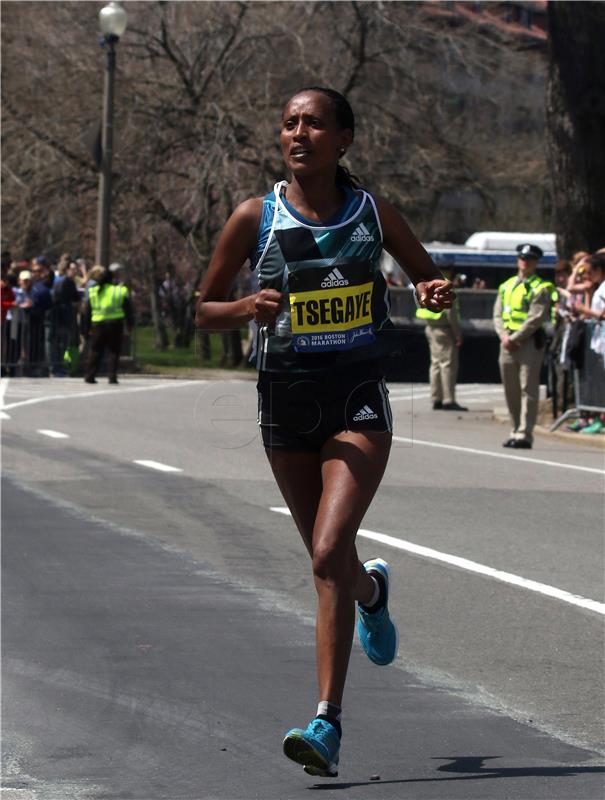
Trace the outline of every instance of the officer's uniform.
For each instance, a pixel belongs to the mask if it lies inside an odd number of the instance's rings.
[[[123,327],[125,319],[130,330],[134,322],[128,287],[105,282],[89,287],[84,319],[90,326],[90,352],[85,377],[87,383],[96,383],[95,377],[106,349],[108,353],[107,362],[109,383],[117,383],[117,371],[123,336]]]
[[[457,404],[455,398],[455,389],[458,370],[458,349],[457,340],[462,339],[459,317],[458,302],[456,301],[451,309],[435,312],[422,308],[416,309],[416,317],[426,322],[425,333],[429,345],[430,355],[430,381],[431,397],[434,409],[455,410],[467,410]]]
[[[545,352],[546,337],[543,326],[548,321],[551,298],[548,283],[534,274],[524,280],[518,275],[506,280],[499,288],[493,314],[494,326],[501,340],[507,335],[510,341],[519,343],[519,348],[510,353],[501,343],[499,363],[506,400],[512,423],[510,438],[504,442],[504,446],[516,448],[532,448],[533,432],[538,413],[540,372]],[[537,261],[543,254],[539,247],[528,243],[517,247],[520,259]]]

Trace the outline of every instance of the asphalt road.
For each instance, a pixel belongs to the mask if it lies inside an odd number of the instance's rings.
[[[604,795],[603,740],[603,450],[541,436],[532,451],[512,455],[500,447],[507,430],[491,420],[491,410],[502,401],[498,386],[462,386],[460,399],[472,408],[467,415],[431,411],[426,386],[391,385],[397,439],[383,484],[364,522],[359,548],[363,558],[379,554],[390,562],[394,575],[391,604],[401,635],[399,658],[393,667],[376,668],[355,645],[346,696],[340,776],[333,780],[311,778],[281,755],[281,737],[291,725],[305,725],[315,710],[314,593],[306,556],[289,517],[272,509],[283,507],[258,440],[254,381],[194,382],[125,378],[118,387],[91,387],[73,380],[2,380],[3,543],[2,628],[3,800],[180,800],[300,798],[316,791],[337,798],[478,798],[596,800]]]

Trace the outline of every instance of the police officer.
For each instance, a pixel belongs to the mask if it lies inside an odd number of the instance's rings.
[[[134,318],[128,288],[122,284],[112,283],[113,274],[120,270],[113,270],[104,270],[99,275],[97,284],[89,287],[84,313],[85,326],[90,332],[90,352],[84,381],[88,383],[96,383],[96,374],[100,365],[104,352],[108,351],[107,365],[110,384],[117,384],[117,370],[122,344],[124,322],[126,322],[129,333],[133,330]]]
[[[458,357],[459,349],[462,344],[462,334],[460,325],[458,300],[451,308],[440,312],[434,312],[428,309],[420,307],[416,309],[416,317],[426,322],[425,333],[429,345],[430,357],[430,385],[432,405],[434,410],[468,411],[468,409],[458,404],[455,398],[455,389],[458,370]]]
[[[111,282],[114,284],[124,284],[124,271],[121,263],[115,262],[109,265],[109,271],[111,278]]]
[[[543,325],[548,321],[551,298],[548,284],[535,273],[542,251],[538,246],[528,243],[517,246],[517,274],[500,285],[493,313],[494,325],[501,342],[499,363],[506,400],[512,423],[511,435],[502,446],[518,449],[531,449],[533,441],[533,432],[538,412],[540,371],[545,351],[546,336]]]

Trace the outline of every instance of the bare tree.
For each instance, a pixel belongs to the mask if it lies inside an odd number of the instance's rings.
[[[519,49],[515,41],[469,23],[449,27],[423,3],[308,2],[140,2],[127,5],[130,25],[118,48],[112,253],[129,264],[140,298],[149,298],[158,275],[169,261],[185,272],[194,271],[196,283],[206,267],[218,233],[230,211],[247,196],[264,194],[283,174],[277,134],[280,109],[289,96],[304,85],[330,85],[348,94],[358,117],[358,133],[347,164],[370,189],[394,199],[422,237],[460,237],[484,225],[539,228],[547,217],[546,166],[542,145],[544,53]],[[75,250],[93,252],[97,175],[86,141],[100,118],[103,53],[93,49],[97,36],[96,10],[88,3],[5,3],[2,33],[3,148],[2,157],[4,233],[18,252]],[[526,184],[534,186],[533,196],[527,197]]]

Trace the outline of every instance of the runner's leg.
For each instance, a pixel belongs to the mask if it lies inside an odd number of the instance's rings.
[[[276,482],[297,526],[309,554],[312,558],[312,539],[314,526],[322,491],[321,461],[319,453],[293,452],[266,449],[266,451]]]
[[[316,633],[319,698],[341,706],[354,630],[355,599],[368,603],[375,587],[358,559],[355,543],[357,531],[381,481],[389,456],[391,441],[391,433],[343,431],[336,434],[327,441],[321,452],[323,489],[315,521],[312,544],[314,577],[318,596],[318,608]]]
[[[311,556],[318,598],[317,629],[317,662],[320,699],[341,705],[354,629],[354,601],[368,602],[373,593],[374,585],[359,560],[355,545],[357,531],[378,487],[387,463],[391,442],[391,433],[346,431],[337,433],[326,442],[320,454],[271,450],[267,452],[277,482]]]

